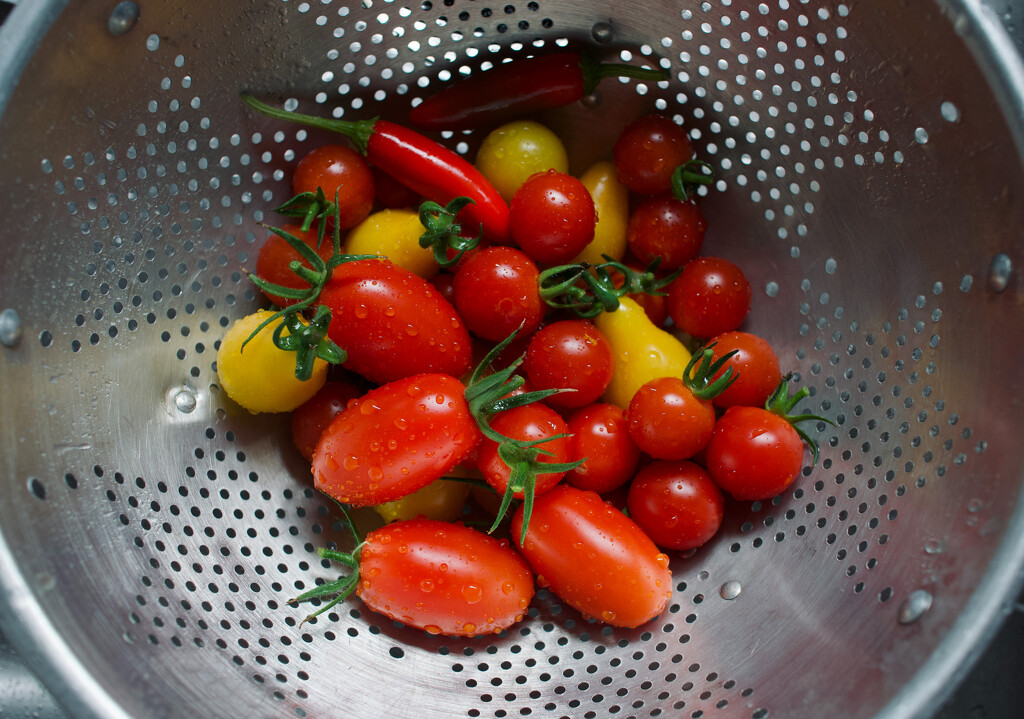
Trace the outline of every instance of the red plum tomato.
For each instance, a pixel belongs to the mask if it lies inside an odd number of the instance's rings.
[[[717,533],[724,517],[724,495],[703,468],[691,461],[654,461],[640,470],[630,485],[627,503],[630,516],[660,548],[671,550],[684,551],[702,546]]]
[[[527,564],[506,542],[462,525],[422,518],[391,523],[369,533],[360,552],[358,581],[356,593],[371,610],[432,634],[469,637],[500,632],[523,619],[534,594],[534,578]]]
[[[519,550],[535,573],[538,586],[546,587],[568,604],[586,616],[618,627],[636,627],[649,621],[663,612],[674,590],[668,559],[634,521],[604,501],[598,494],[563,484],[536,498],[525,540]],[[523,508],[519,507],[512,519],[512,537],[520,537],[523,520]]]
[[[459,380],[448,375],[433,373],[403,378],[378,387],[352,402],[336,417],[322,434],[311,461],[315,487],[342,503],[357,506],[370,506],[393,501],[424,487],[448,473],[468,456],[479,442],[480,434],[464,397],[464,387]]]

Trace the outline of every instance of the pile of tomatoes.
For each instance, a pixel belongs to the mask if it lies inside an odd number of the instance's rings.
[[[468,636],[502,631],[524,616],[537,586],[546,587],[585,616],[617,626],[638,627],[663,611],[674,589],[667,553],[695,549],[712,538],[722,523],[726,492],[738,500],[768,500],[789,486],[803,467],[806,436],[795,424],[811,416],[789,414],[807,390],[790,397],[777,355],[766,340],[741,328],[752,301],[751,287],[739,266],[704,250],[705,223],[694,188],[709,181],[706,165],[697,163],[685,129],[667,117],[650,114],[625,126],[608,157],[574,178],[563,143],[551,130],[532,120],[509,120],[486,135],[473,164],[440,148],[428,158],[435,169],[416,167],[379,143],[408,129],[371,123],[369,142],[320,146],[298,161],[292,178],[295,199],[279,210],[290,220],[272,232],[259,253],[255,276],[272,307],[237,321],[220,343],[217,363],[220,382],[231,399],[252,412],[290,412],[295,446],[309,460],[314,484],[343,507],[375,507],[385,525],[356,540],[352,552],[322,551],[351,570],[297,599],[320,601],[322,611],[355,591],[370,608],[427,632]]]

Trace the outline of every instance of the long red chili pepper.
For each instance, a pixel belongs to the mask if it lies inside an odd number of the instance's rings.
[[[473,165],[456,153],[415,131],[391,122],[375,119],[348,121],[312,116],[272,107],[247,94],[242,94],[243,101],[260,112],[270,117],[339,133],[349,138],[369,162],[419,194],[444,206],[457,197],[468,197],[474,202],[461,209],[460,220],[472,233],[479,224],[486,237],[497,243],[507,242],[509,235],[509,206],[494,187]]]
[[[637,67],[632,65],[600,63],[586,55],[576,52],[561,52],[516,60],[455,82],[429,97],[409,112],[409,123],[417,127],[434,130],[458,130],[475,128],[575,102],[593,92],[600,80],[606,77],[629,77],[657,82],[668,78],[664,70]]]

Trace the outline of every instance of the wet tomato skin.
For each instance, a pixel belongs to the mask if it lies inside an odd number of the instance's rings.
[[[337,196],[338,206],[339,229],[347,229],[353,227],[365,219],[372,209],[375,197],[375,179],[371,167],[359,153],[345,145],[324,145],[312,150],[300,159],[293,172],[292,184],[295,195],[307,192],[315,193],[318,188],[322,188],[327,199],[333,201]]]
[[[538,288],[539,272],[535,262],[520,250],[505,246],[493,246],[467,253],[453,278],[455,306],[471,332],[481,338],[499,342],[521,326],[518,337],[527,338],[541,325],[546,308],[540,297]]]
[[[672,174],[676,167],[693,159],[693,149],[685,130],[669,118],[661,115],[650,115],[635,119],[622,131],[613,148],[613,158],[619,181],[635,193],[644,194],[654,194],[670,190]]]
[[[705,465],[713,481],[734,498],[741,501],[765,501],[773,498],[791,485],[802,469],[804,453],[803,442],[795,429],[786,419],[765,409],[756,407],[735,406],[726,410],[716,423],[713,435],[704,452]]]
[[[568,430],[564,419],[554,410],[540,403],[534,403],[505,410],[490,419],[490,426],[496,431],[509,438],[534,442],[565,434]],[[498,444],[485,436],[478,447],[478,467],[487,482],[500,497],[507,490],[511,470],[498,453]],[[541,446],[548,454],[541,454],[538,459],[543,463],[563,463],[569,461],[569,438],[560,437],[544,442]],[[548,491],[562,479],[564,472],[537,474],[534,492],[537,496]],[[525,495],[521,489],[514,493],[515,498],[522,499]]]
[[[678,277],[669,285],[667,303],[670,316],[679,329],[697,338],[706,339],[725,332],[736,330],[749,313],[752,297],[751,286],[741,269],[730,261],[717,257],[697,257],[686,264]]]
[[[572,390],[553,395],[545,400],[550,406],[565,408],[576,408],[591,404],[598,399],[608,385],[614,372],[614,358],[608,339],[588,320],[568,319],[550,323],[539,329],[530,339],[524,360],[523,369],[533,388],[538,390],[553,389]]]
[[[459,524],[420,518],[395,522],[369,533],[360,554],[360,579],[355,592],[370,609],[408,625],[436,634],[452,636],[474,636],[500,632],[522,619],[534,594],[534,580],[528,564],[504,541]]]
[[[782,378],[779,359],[771,345],[763,338],[747,332],[733,331],[720,334],[709,340],[708,345],[712,347],[714,361],[732,351],[736,352],[716,376],[720,376],[731,366],[734,371],[735,381],[711,401],[716,407],[725,408],[737,405],[763,407]]]
[[[585,615],[614,626],[636,627],[656,617],[665,609],[673,590],[669,560],[631,519],[607,503],[596,493],[562,484],[535,499],[526,539],[520,551],[536,575],[538,586],[547,587],[565,602]],[[520,537],[524,512],[521,507],[512,520],[512,537]]]
[[[384,259],[369,259],[343,263],[336,268],[321,294],[320,302],[330,308],[332,315],[329,331],[330,338],[347,352],[346,368],[378,385],[423,372],[437,372],[459,376],[469,370],[472,360],[472,345],[468,330],[456,311],[443,297],[438,289],[423,278]]]
[[[724,514],[724,495],[703,468],[691,461],[672,462],[656,460],[641,469],[630,484],[627,502],[630,515],[652,540],[663,549],[682,551],[702,546],[716,534],[721,525]]]
[[[396,500],[425,486],[449,472],[472,452],[481,437],[463,395],[464,387],[458,379],[444,374],[423,374],[397,380],[372,390],[353,402],[335,418],[323,433],[312,458],[312,469],[315,487],[342,503],[357,506],[370,506]]]
[[[630,215],[627,233],[627,240],[630,250],[645,266],[660,256],[659,270],[674,270],[681,267],[698,255],[703,245],[707,224],[697,204],[692,201],[682,202],[670,194],[663,194],[648,199],[639,204]]]
[[[594,236],[597,218],[594,202],[589,192],[580,180],[565,173],[551,170],[531,176],[519,187],[510,203],[510,226],[513,240],[531,259],[540,264],[554,265],[567,263],[585,248]]]
[[[609,403],[597,403],[578,409],[567,418],[568,431],[571,435],[569,461],[586,460],[583,464],[567,473],[565,477],[566,482],[582,490],[589,490],[604,494],[622,486],[632,478],[640,458],[640,451],[630,436],[625,412],[617,406]]]

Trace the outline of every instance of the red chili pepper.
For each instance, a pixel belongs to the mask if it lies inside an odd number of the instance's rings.
[[[479,224],[485,236],[495,242],[507,242],[509,235],[509,206],[494,187],[473,165],[456,153],[415,131],[391,122],[375,119],[348,121],[312,116],[271,107],[247,94],[242,94],[243,101],[267,116],[338,133],[348,137],[369,162],[419,194],[444,206],[457,197],[469,197],[473,202],[460,211],[460,221],[472,233]]]
[[[664,70],[637,67],[632,65],[599,63],[585,54],[574,52],[562,52],[516,60],[458,81],[442,89],[411,110],[409,116],[410,124],[424,129],[439,130],[465,130],[496,123],[516,117],[573,103],[592,93],[602,78],[609,77],[628,77],[657,82],[668,78]]]

